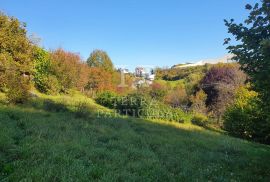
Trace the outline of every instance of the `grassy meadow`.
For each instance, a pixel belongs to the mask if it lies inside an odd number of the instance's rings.
[[[98,114],[99,110],[113,113],[114,112],[98,105],[92,100],[78,94],[70,96],[45,96],[40,94],[24,105],[9,106],[3,102],[4,96],[2,93],[0,108],[0,181],[123,181],[270,181],[270,147],[264,145],[230,137],[220,133],[207,130],[188,123],[182,124],[147,120],[125,117],[105,117]],[[84,107],[79,107],[80,103],[84,103]]]
[[[254,0],[250,5],[243,1],[173,1],[169,3],[165,1],[95,1],[71,2],[45,1],[41,4],[31,0],[26,2],[22,1],[1,1],[0,12],[0,182],[47,182],[100,181],[117,182],[126,181],[139,182],[152,181],[169,182],[173,181],[202,182],[270,182],[270,15],[270,0]],[[244,8],[247,12],[241,11],[240,7]],[[225,25],[222,30],[221,23]],[[210,59],[217,56],[221,58]]]

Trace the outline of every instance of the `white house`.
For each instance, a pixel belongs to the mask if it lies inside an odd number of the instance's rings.
[[[138,77],[145,77],[146,73],[146,72],[145,68],[141,67],[136,67],[135,71],[135,75]]]

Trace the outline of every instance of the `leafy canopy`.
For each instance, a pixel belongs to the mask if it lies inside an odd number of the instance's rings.
[[[270,0],[262,0],[260,4],[256,3],[254,6],[246,5],[246,9],[250,11],[250,14],[244,23],[236,24],[232,18],[231,21],[225,20],[225,24],[228,28],[228,32],[232,34],[236,40],[238,44],[228,46],[228,50],[235,55],[234,59],[240,63],[242,69],[249,75],[253,87],[259,94],[261,102],[253,101],[247,105],[256,105],[252,108],[246,107],[242,113],[242,108],[236,105],[233,109],[228,111],[225,118],[232,126],[226,128],[233,133],[238,132],[237,136],[246,137],[242,133],[248,133],[248,135],[251,139],[266,143],[270,143],[270,91],[269,93],[270,87]],[[239,121],[239,123],[236,128],[234,124],[232,120]],[[225,39],[225,44],[229,44],[231,39]]]
[[[104,69],[107,71],[108,71],[112,72],[114,68],[113,69],[113,64],[110,58],[106,52],[101,50],[94,50],[90,55],[90,56],[87,60],[87,64],[91,67],[103,68]]]
[[[29,76],[33,73],[33,65],[32,61],[33,55],[33,46],[32,42],[27,38],[26,24],[19,22],[19,20],[13,17],[10,17],[0,12],[0,80],[0,84],[1,90],[6,90],[7,92],[8,100],[12,102],[22,102],[27,99],[30,82]]]
[[[225,20],[225,24],[228,28],[228,32],[231,33],[236,40],[238,44],[236,45],[229,45],[228,50],[235,55],[234,59],[240,63],[242,68],[250,77],[255,88],[261,95],[265,99],[270,103],[270,64],[270,0],[262,0],[261,4],[257,3],[253,6],[249,5],[250,4],[246,5],[246,9],[250,11],[250,14],[244,23],[235,23],[233,19],[229,20]],[[231,39],[230,38],[225,39],[225,44],[229,44]]]

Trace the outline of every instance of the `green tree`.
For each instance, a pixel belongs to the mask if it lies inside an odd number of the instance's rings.
[[[106,52],[101,50],[94,50],[90,55],[90,56],[87,60],[87,64],[91,67],[96,67],[106,69],[104,70],[108,71],[112,72],[114,69],[113,64],[110,58]]]
[[[0,78],[2,82],[0,86],[5,88],[7,92],[8,99],[13,102],[22,102],[22,95],[26,99],[29,87],[30,81],[30,76],[33,71],[33,61],[32,63],[33,55],[33,50],[32,52],[33,45],[27,36],[26,25],[23,23],[19,22],[19,20],[13,17],[10,17],[0,12]],[[24,94],[13,94],[17,92],[17,91]],[[16,85],[14,82],[17,80]],[[18,95],[18,99],[16,98]]]
[[[258,132],[252,135],[254,139],[259,137],[261,142],[261,138],[264,138],[263,141],[269,143],[270,139],[269,132],[270,134],[270,80],[270,21],[270,0],[262,0],[261,3],[257,3],[253,6],[247,4],[246,8],[250,13],[250,14],[244,23],[235,23],[233,19],[229,20],[231,21],[225,20],[225,24],[228,28],[228,32],[232,34],[235,39],[236,39],[237,45],[232,45],[228,46],[228,50],[235,55],[234,59],[240,63],[243,70],[249,75],[252,85],[253,89],[259,93],[259,97],[261,101],[256,103],[262,111],[259,115],[247,115],[251,117],[257,116],[257,120],[254,119],[250,120],[254,124],[259,120],[264,121],[255,127],[257,127],[255,131],[263,130],[265,132]],[[230,44],[231,38],[225,39],[225,44]]]
[[[229,20],[225,20],[225,24],[228,28],[228,32],[232,34],[235,38],[238,44],[228,46],[228,50],[235,55],[234,59],[240,63],[242,68],[250,77],[252,81],[254,89],[259,92],[259,93],[266,105],[270,105],[270,66],[270,6],[270,0],[262,0],[262,3],[257,3],[253,6],[249,5],[250,4],[246,5],[246,9],[250,11],[250,14],[244,23],[235,23],[233,19]],[[231,38],[225,39],[225,44],[229,44],[231,39]]]
[[[240,87],[237,91],[235,100],[232,105],[228,107],[223,117],[224,119],[224,129],[234,136],[251,140],[253,140],[264,143],[270,143],[270,135],[269,128],[265,126],[264,117],[261,109],[259,105],[260,101],[258,97],[258,93],[248,89],[250,87],[244,88],[246,87]]]
[[[58,81],[56,77],[53,73],[52,70],[53,70],[49,52],[41,48],[37,47],[35,47],[34,52],[34,82],[35,86],[40,92],[48,94],[55,94],[59,92],[60,90],[59,82]]]

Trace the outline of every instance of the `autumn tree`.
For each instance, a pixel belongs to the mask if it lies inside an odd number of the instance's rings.
[[[0,76],[1,82],[0,87],[7,90],[7,95],[9,100],[13,102],[22,102],[27,98],[30,81],[30,76],[33,70],[32,57],[33,59],[32,48],[33,46],[31,42],[27,37],[26,24],[19,22],[19,20],[13,17],[10,17],[0,12]]]
[[[206,74],[204,78],[203,78],[201,82],[201,86],[203,90],[207,95],[206,104],[210,112],[211,112],[220,120],[226,108],[233,100],[235,91],[238,87],[243,85],[245,83],[246,79],[246,75],[240,70],[238,65],[236,64],[220,64],[213,66]]]
[[[76,84],[77,89],[81,91],[82,92],[84,92],[88,84],[91,71],[91,67],[90,69],[89,66],[86,64],[81,62],[79,65],[79,76],[78,80]]]
[[[60,86],[62,92],[68,92],[69,89],[74,88],[75,88],[79,79],[80,75],[80,65],[81,59],[79,55],[71,52],[66,51],[62,49],[58,49],[52,52],[50,58],[52,62],[52,72],[56,77]]]
[[[207,113],[206,102],[207,96],[206,94],[203,90],[199,90],[199,91],[195,93],[197,94],[191,96],[190,98],[191,104],[192,102],[191,109],[192,111],[198,113],[202,114],[206,114]]]
[[[165,96],[167,93],[168,92],[165,85],[162,85],[158,83],[154,83],[150,86],[150,90],[149,92],[150,96],[154,99],[156,99],[160,101],[163,101]]]
[[[87,64],[91,67],[103,68],[104,70],[112,72],[114,69],[113,64],[110,58],[106,52],[101,50],[94,50],[90,55],[90,56],[87,60]]]
[[[100,92],[104,91],[111,90],[111,91],[115,89],[115,88],[112,83],[112,74],[109,72],[101,68],[95,67],[94,68],[90,68],[89,76],[88,80],[89,79],[87,84],[86,89],[91,90],[96,92]]]
[[[165,98],[165,103],[166,103],[175,108],[180,107],[183,109],[187,109],[188,99],[187,94],[185,88],[181,86],[178,86],[176,87],[172,90],[169,91]]]

